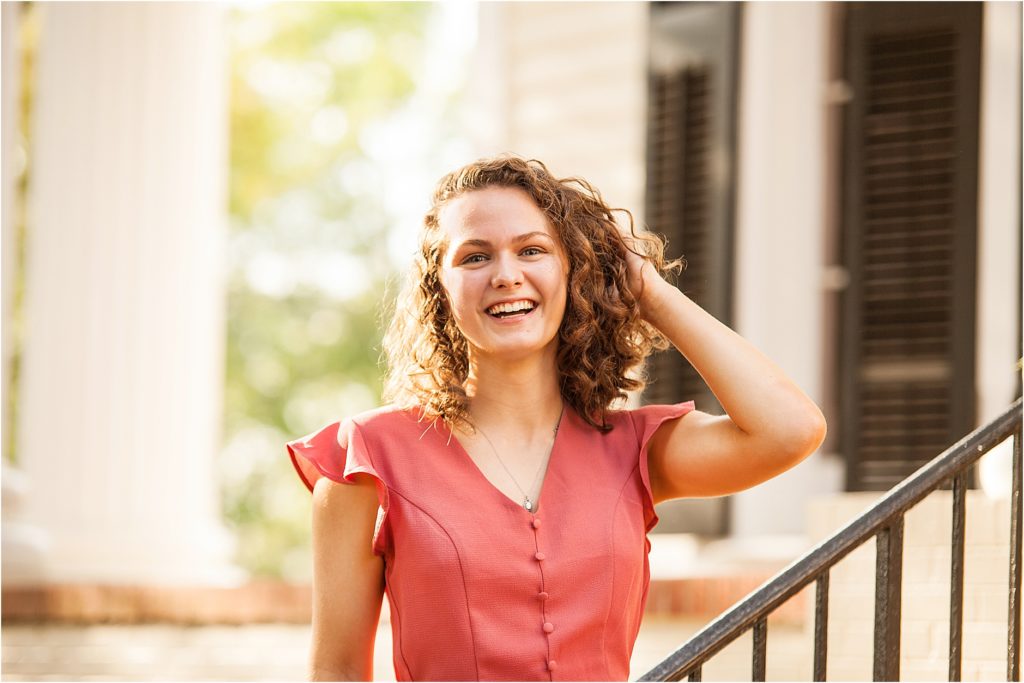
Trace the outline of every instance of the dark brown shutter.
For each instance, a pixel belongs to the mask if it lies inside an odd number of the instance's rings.
[[[848,6],[845,73],[853,94],[844,119],[843,259],[851,277],[842,299],[841,369],[842,447],[848,458],[847,487],[852,490],[883,490],[891,487],[974,427],[974,360],[979,68],[981,3],[858,3]]]
[[[735,105],[739,5],[730,3],[651,3],[651,41],[648,113],[646,223],[651,230],[668,237],[668,257],[686,259],[687,265],[677,284],[692,300],[726,324],[732,323],[733,186],[735,150]],[[702,378],[676,349],[655,354],[647,367],[651,380],[643,396],[644,403],[672,403],[693,399],[700,410],[718,415],[724,412]],[[659,507],[660,531],[683,531],[708,535],[725,534],[729,520],[726,498],[678,501]]]
[[[732,324],[733,164],[735,157],[735,109],[738,6],[734,4],[692,3],[653,3],[652,7],[651,60],[648,112],[646,222],[650,229],[667,237],[669,258],[683,257],[687,264],[678,281],[679,289],[722,322]],[[670,403],[693,399],[704,412],[724,413],[701,377],[674,348],[654,355],[647,370],[652,380],[643,395],[646,403]],[[712,169],[712,159],[724,160],[725,168]]]

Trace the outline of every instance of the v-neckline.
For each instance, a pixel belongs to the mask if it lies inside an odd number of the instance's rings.
[[[502,500],[507,505],[511,505],[520,511],[532,516],[539,514],[541,506],[546,509],[545,494],[548,488],[547,484],[556,460],[556,456],[564,427],[566,423],[566,416],[570,411],[567,405],[562,411],[552,443],[537,499],[537,505],[533,511],[526,510],[522,503],[515,501],[503,492],[489,480],[469,454],[451,428],[445,423],[449,438],[461,460],[474,472],[474,476]]]

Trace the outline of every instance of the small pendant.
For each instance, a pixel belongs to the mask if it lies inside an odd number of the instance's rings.
[[[523,504],[525,509],[529,512],[532,512],[533,504],[531,500],[527,497],[526,497]]]

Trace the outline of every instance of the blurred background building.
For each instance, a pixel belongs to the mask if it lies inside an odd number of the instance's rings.
[[[1021,391],[1021,3],[497,3],[288,3],[233,6],[209,3],[3,3],[3,553],[5,677],[167,674],[179,678],[301,677],[309,596],[308,496],[285,457],[283,442],[377,403],[380,389],[379,344],[389,299],[406,264],[434,181],[446,171],[480,156],[508,151],[542,160],[559,176],[584,176],[640,223],[668,237],[671,255],[687,259],[678,287],[778,363],[825,411],[830,433],[821,450],[797,468],[751,491],[726,498],[663,503],[652,555],[654,581],[633,674],[640,675],[695,628],[969,431],[1001,412]],[[134,660],[116,662],[116,645],[83,665],[80,633],[56,625],[101,623],[296,623],[290,631],[248,632],[245,665],[200,643],[165,633],[140,636]],[[974,563],[998,566],[1006,501],[1010,451],[1003,447],[985,457],[973,481]],[[1006,576],[978,573],[965,632],[965,679],[990,677],[995,657],[982,649]],[[653,382],[636,402],[694,401],[703,412],[723,412],[699,376],[674,350],[651,360]],[[903,651],[909,676],[943,675],[939,618],[922,612]],[[771,645],[804,653],[803,604],[789,614],[791,633]],[[919,524],[918,547],[939,547],[944,530]],[[834,673],[863,679],[855,646]],[[383,678],[390,656],[385,623],[377,655]],[[923,553],[922,572],[943,564],[941,553]],[[203,631],[226,648],[240,637]],[[746,677],[726,662],[721,677]],[[806,678],[800,665],[777,676]],[[863,628],[832,635],[856,641]],[[858,596],[856,569],[845,580]]]

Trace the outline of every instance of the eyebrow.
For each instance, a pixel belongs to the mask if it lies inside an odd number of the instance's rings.
[[[532,232],[521,234],[511,239],[512,243],[519,243],[533,238],[537,236],[541,236],[549,240],[553,241],[552,237],[546,233],[541,231],[532,231]],[[458,244],[456,248],[461,248],[467,246],[474,246],[489,247],[493,245],[488,241],[480,239],[470,239]]]

